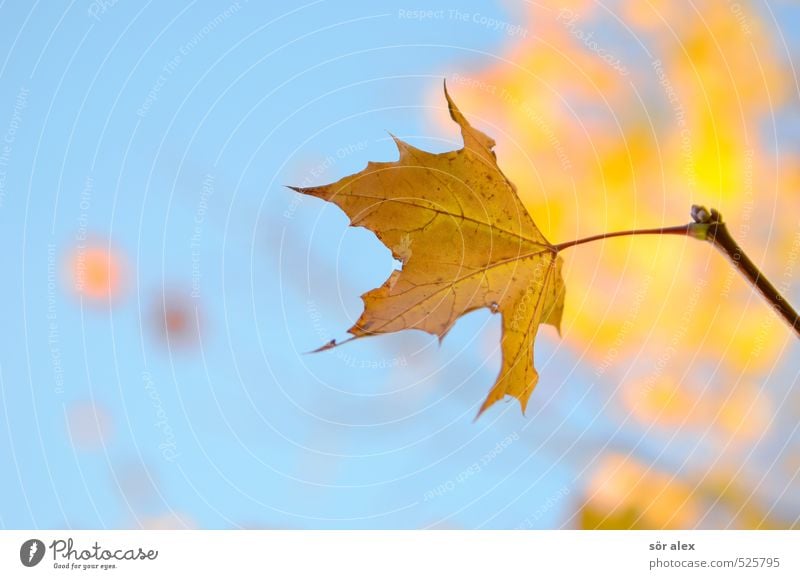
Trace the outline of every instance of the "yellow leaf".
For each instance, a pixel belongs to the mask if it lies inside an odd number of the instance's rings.
[[[464,313],[486,307],[502,315],[502,365],[497,381],[480,409],[479,414],[508,394],[518,399],[523,410],[539,378],[533,364],[533,343],[540,323],[560,327],[565,290],[561,272],[562,261],[552,245],[543,236],[517,195],[516,189],[497,166],[493,139],[471,126],[445,90],[451,118],[460,126],[464,148],[440,154],[427,153],[393,137],[400,153],[398,162],[369,162],[365,170],[325,186],[292,189],[335,203],[350,217],[352,226],[363,226],[374,232],[402,264],[381,287],[363,294],[364,313],[349,331],[355,338],[416,328],[438,336],[440,341]]]

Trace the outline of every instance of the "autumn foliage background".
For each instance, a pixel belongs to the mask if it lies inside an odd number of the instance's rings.
[[[14,135],[3,162],[0,231],[5,251],[0,360],[0,461],[12,467],[0,475],[2,527],[625,528],[784,528],[796,526],[800,512],[800,343],[710,245],[674,237],[621,238],[564,251],[567,297],[560,339],[552,329],[541,329],[535,357],[541,380],[522,417],[517,404],[497,404],[476,423],[472,420],[499,368],[499,323],[487,310],[468,314],[442,342],[416,331],[370,339],[311,356],[303,354],[342,334],[361,313],[360,294],[381,284],[396,264],[372,234],[351,227],[335,206],[300,197],[282,186],[324,184],[397,155],[387,130],[421,148],[442,152],[462,146],[441,94],[441,78],[473,125],[496,139],[498,161],[548,240],[556,243],[602,232],[686,223],[693,202],[719,208],[735,238],[793,303],[800,304],[800,93],[796,72],[800,42],[800,9],[796,2],[567,1],[542,3],[426,2],[424,6],[318,3],[286,12],[242,2],[225,7],[157,8],[139,17],[123,2],[96,16],[66,11],[64,18],[5,7],[4,37],[0,130]]]

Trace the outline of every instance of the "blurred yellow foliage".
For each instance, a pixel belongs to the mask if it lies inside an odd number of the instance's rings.
[[[682,382],[675,382],[665,377],[659,377],[653,380],[631,380],[623,384],[622,393],[623,404],[635,419],[646,425],[657,425],[672,429],[676,427],[690,429],[708,436],[716,436],[723,445],[739,442],[751,443],[761,438],[769,427],[775,410],[766,396],[761,393],[756,385],[749,383],[736,384],[732,387],[727,383],[715,388],[684,378]]]
[[[588,482],[585,501],[577,514],[577,525],[583,529],[664,529],[703,528],[777,529],[792,528],[797,524],[780,518],[780,514],[764,508],[750,489],[740,481],[741,477],[738,473],[717,467],[713,475],[699,476],[690,483],[679,480],[676,476],[651,468],[631,457],[618,454],[612,454],[604,457]]]
[[[703,507],[693,496],[692,488],[668,475],[645,467],[633,459],[620,455],[610,455],[605,458],[589,482],[586,504],[581,514],[581,528],[676,529],[694,527],[703,512]]]

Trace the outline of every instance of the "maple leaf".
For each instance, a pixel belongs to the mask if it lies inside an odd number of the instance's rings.
[[[545,323],[560,329],[565,290],[561,272],[562,261],[554,247],[543,236],[518,197],[516,189],[497,166],[493,139],[470,125],[444,88],[451,118],[460,126],[464,148],[436,155],[414,147],[392,135],[400,154],[397,162],[369,162],[364,170],[328,185],[291,189],[335,203],[349,216],[351,226],[362,226],[374,232],[402,264],[382,286],[363,294],[364,312],[349,331],[353,339],[414,328],[436,335],[441,341],[460,316],[484,306],[502,315],[502,361],[500,374],[477,415],[508,394],[519,399],[523,413],[539,376],[533,365],[533,343],[540,324]],[[319,350],[339,346],[334,340]]]

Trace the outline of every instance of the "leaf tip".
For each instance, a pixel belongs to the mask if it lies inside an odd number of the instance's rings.
[[[322,346],[313,350],[305,353],[310,354],[317,353],[331,349],[337,346],[337,342],[334,338]]]
[[[475,147],[479,150],[484,148],[492,158],[494,158],[494,151],[492,150],[496,143],[491,137],[472,127],[469,122],[451,97],[448,90],[445,81],[444,91],[451,119],[460,126],[464,142],[465,148]]]
[[[402,159],[404,155],[408,153],[413,147],[389,131],[387,132],[392,139],[396,146],[400,155],[401,159]]]
[[[559,338],[561,339],[563,338],[561,326],[561,321],[560,316],[559,318],[551,322],[549,322],[552,327],[554,327],[556,331]]]
[[[347,343],[359,337],[360,336],[354,335],[343,341],[338,343],[336,339],[331,340],[322,346],[312,351],[306,352],[306,354],[311,354],[326,351],[342,345]]]
[[[483,414],[487,410],[502,397],[502,395],[498,397],[494,388],[485,399],[480,407],[476,416],[474,420],[477,421]]]
[[[463,120],[459,120],[459,116],[465,121],[462,116],[460,111],[455,103],[452,98],[447,88],[446,81],[444,83],[444,92],[445,96],[448,106],[448,110],[451,117],[454,121],[461,125]]]

